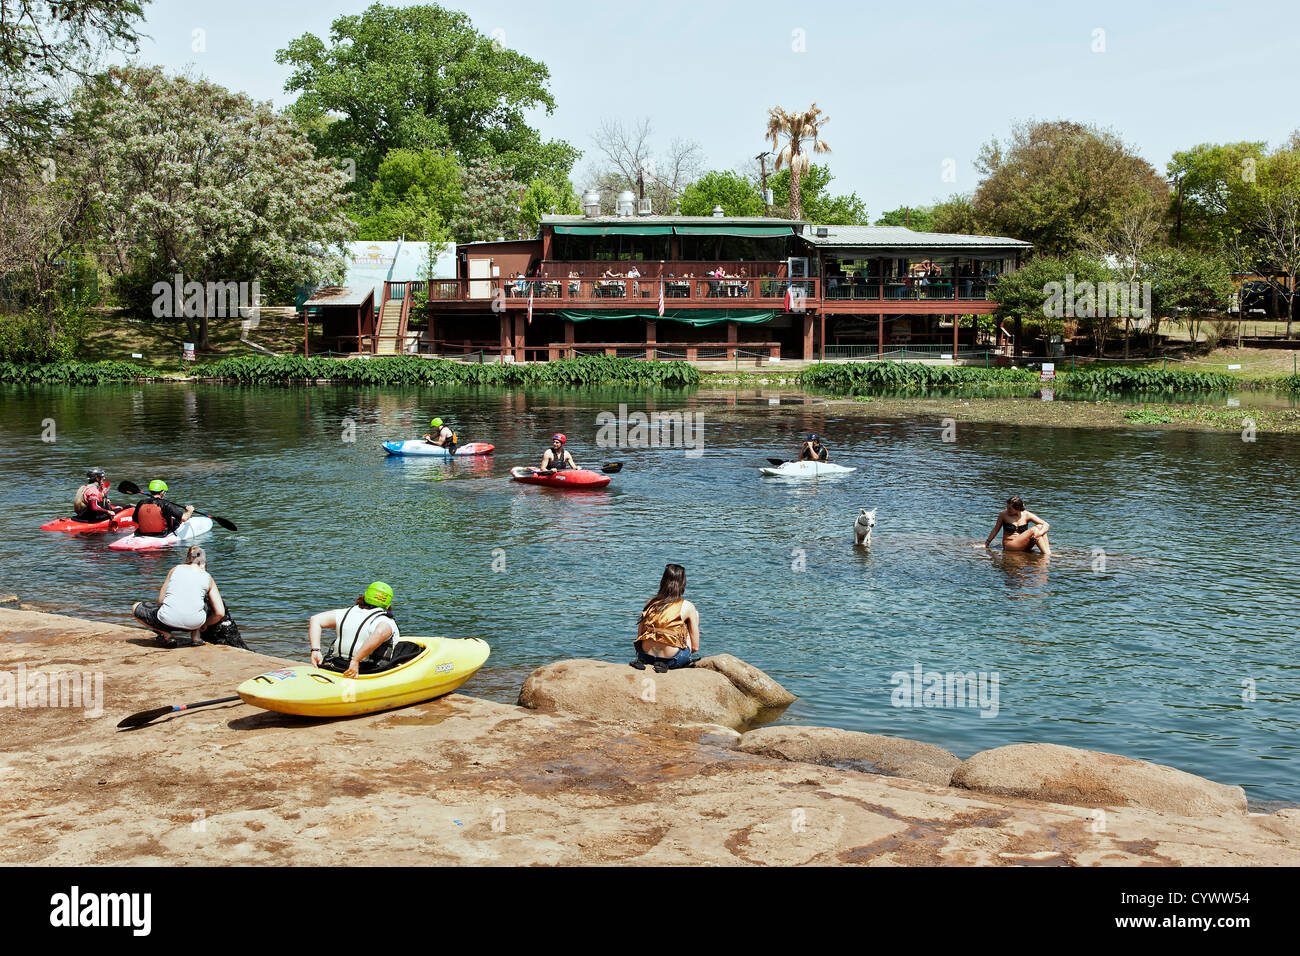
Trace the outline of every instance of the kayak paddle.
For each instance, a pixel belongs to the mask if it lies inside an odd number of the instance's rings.
[[[613,463],[608,463],[601,467],[602,472],[609,474],[614,474],[620,472],[623,466],[623,462],[615,462]]]
[[[772,458],[768,458],[769,463],[775,467],[778,467],[788,462],[783,460]]]
[[[190,704],[165,706],[136,713],[125,718],[117,724],[117,728],[130,728],[142,726],[152,721],[168,714],[216,704],[235,702],[243,699],[237,696],[208,700]]]
[[[231,521],[222,517],[213,515],[206,513],[195,511],[194,514],[209,518],[222,527],[233,532],[238,532],[237,526]],[[143,495],[144,493],[135,483],[124,480],[119,482],[118,489],[122,493],[134,495]]]

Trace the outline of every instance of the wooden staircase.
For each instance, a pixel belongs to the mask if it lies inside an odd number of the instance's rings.
[[[403,299],[392,299],[384,302],[379,321],[374,355],[398,355],[398,344],[401,331],[403,312]]]

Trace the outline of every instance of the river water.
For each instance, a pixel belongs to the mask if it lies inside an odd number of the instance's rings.
[[[116,481],[165,478],[175,499],[236,521],[238,533],[217,530],[204,541],[212,570],[251,648],[303,658],[308,615],[346,605],[371,579],[386,579],[398,593],[394,610],[407,633],[486,638],[493,655],[465,692],[512,702],[529,670],[564,657],[630,660],[637,616],[669,560],[683,564],[702,620],[703,654],[729,652],[762,668],[800,697],[778,720],[903,736],[938,744],[961,756],[1012,742],[1051,742],[1130,755],[1245,787],[1254,803],[1300,802],[1300,667],[1296,655],[1300,492],[1300,438],[1289,436],[1127,429],[1073,429],[964,424],[945,442],[939,418],[873,420],[870,405],[847,406],[792,392],[524,392],[460,389],[247,388],[156,384],[136,386],[0,389],[0,587],[48,609],[128,623],[130,602],[152,596],[179,553],[112,553],[103,538],[42,533],[38,524],[66,512],[84,468],[99,464]],[[700,417],[702,448],[597,448],[598,414],[681,409]],[[509,466],[536,461],[555,430],[565,430],[578,463],[626,462],[606,491],[569,494],[508,481]],[[981,546],[1004,499],[1015,492],[1051,524],[1052,559],[1006,556]],[[494,441],[495,457],[450,463],[385,457],[381,440],[417,436],[435,413],[455,422],[462,440]],[[851,475],[801,482],[759,477],[767,456],[788,457],[804,431],[821,432]],[[973,674],[984,681],[984,702],[945,698],[898,707],[919,667],[921,687],[930,674]],[[852,523],[860,507],[879,509],[870,549],[853,547]]]

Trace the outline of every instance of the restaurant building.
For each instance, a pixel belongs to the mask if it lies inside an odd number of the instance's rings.
[[[455,278],[385,282],[372,310],[357,315],[355,337],[348,322],[325,346],[333,350],[377,354],[475,355],[519,362],[592,354],[650,358],[749,362],[825,358],[952,358],[964,352],[1010,346],[1003,331],[975,318],[994,311],[990,292],[1000,276],[1018,267],[1030,244],[1010,238],[924,233],[901,227],[831,226],[761,217],[635,215],[629,205],[621,215],[544,215],[535,239],[466,243],[455,248]]]

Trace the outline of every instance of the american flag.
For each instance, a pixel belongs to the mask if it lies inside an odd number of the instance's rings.
[[[658,308],[658,316],[663,317],[665,312],[664,283],[661,279],[659,291]]]
[[[530,282],[527,318],[527,324],[530,324],[533,316],[533,288]]]

